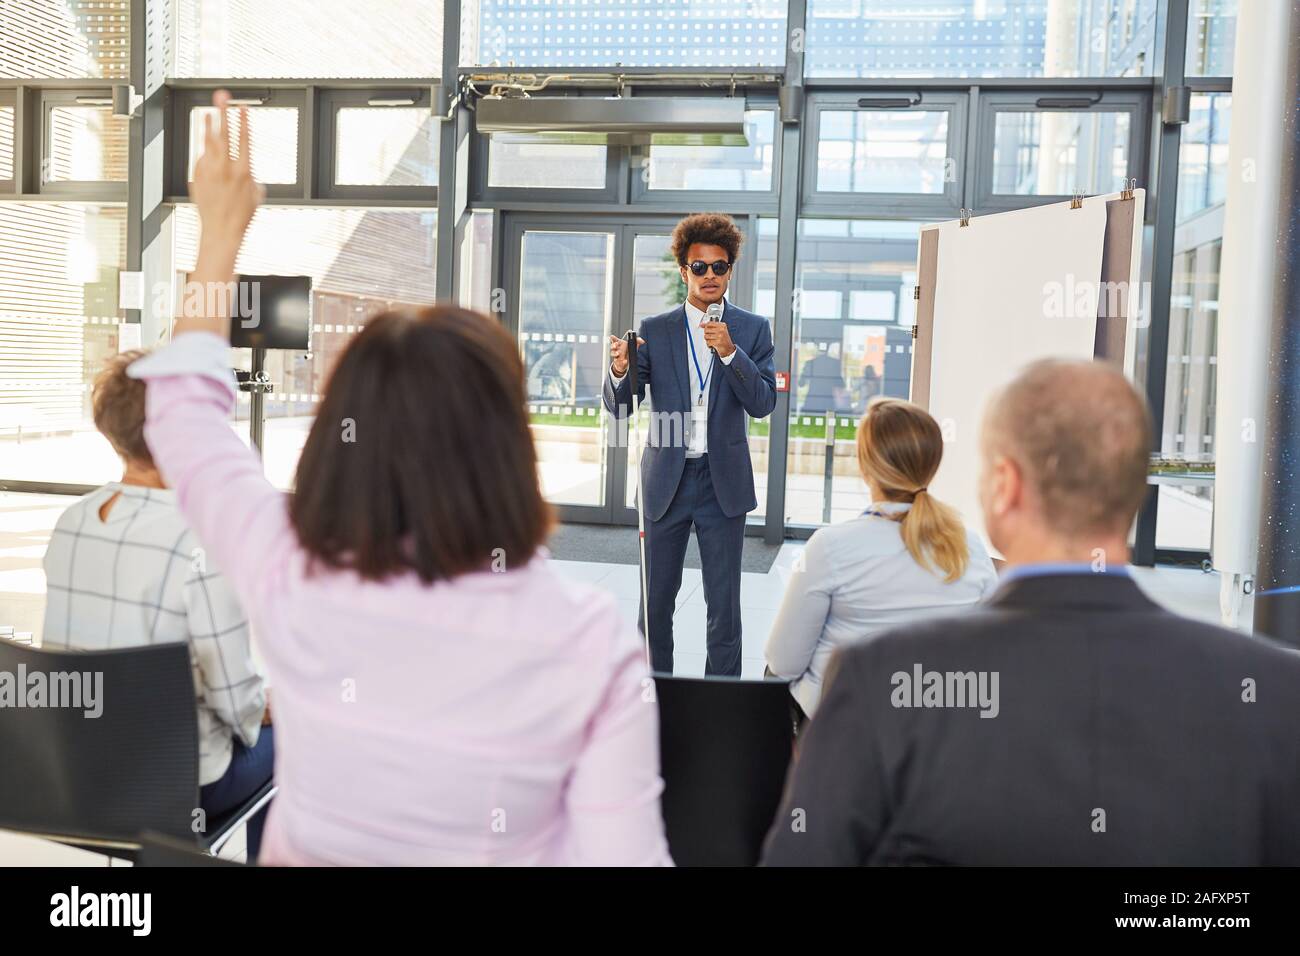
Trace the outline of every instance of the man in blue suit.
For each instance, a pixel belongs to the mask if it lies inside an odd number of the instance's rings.
[[[671,246],[689,295],[683,306],[642,321],[638,335],[637,399],[644,400],[647,386],[651,394],[651,425],[641,467],[646,534],[650,654],[654,672],[673,672],[673,617],[690,529],[695,528],[700,551],[707,616],[707,675],[741,675],[741,558],[746,515],[757,506],[745,417],[764,418],[772,412],[776,401],[773,341],[768,320],[726,302],[725,295],[743,236],[732,220],[720,214],[696,214],[680,221],[673,232]],[[604,405],[618,418],[628,415],[632,404],[627,343],[611,335],[611,367],[603,388]],[[708,309],[717,303],[722,309],[720,321],[710,321]]]

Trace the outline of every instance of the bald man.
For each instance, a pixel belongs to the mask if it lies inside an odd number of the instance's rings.
[[[1126,569],[1128,532],[1145,492],[1151,427],[1143,399],[1119,373],[1100,363],[1046,361],[1032,365],[991,401],[981,433],[980,497],[988,534],[1008,565],[989,602],[960,617],[915,624],[845,649],[833,661],[819,712],[805,733],[785,800],[766,842],[765,862],[772,865],[945,864],[988,865],[1300,865],[1300,655],[1272,643],[1173,615],[1146,598]]]

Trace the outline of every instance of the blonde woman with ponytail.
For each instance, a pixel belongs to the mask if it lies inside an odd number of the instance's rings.
[[[873,502],[858,518],[816,531],[808,542],[799,568],[792,576],[765,650],[769,672],[791,680],[791,691],[802,712],[811,718],[818,704],[827,667],[835,648],[927,616],[960,610],[974,604],[993,589],[997,575],[979,536],[968,531],[956,511],[930,494],[928,487],[942,459],[943,437],[937,422],[924,410],[908,401],[883,397],[872,400],[858,426],[857,444],[859,466]]]

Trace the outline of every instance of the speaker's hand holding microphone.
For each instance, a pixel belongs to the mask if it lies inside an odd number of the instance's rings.
[[[722,357],[728,356],[735,350],[735,346],[731,339],[728,327],[722,318],[724,310],[724,305],[718,301],[709,305],[706,311],[705,319],[700,325],[710,350],[715,356]]]

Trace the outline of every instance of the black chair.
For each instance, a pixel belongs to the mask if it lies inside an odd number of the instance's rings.
[[[754,866],[759,860],[762,844],[778,810],[794,746],[788,682],[781,680],[743,681],[727,678],[684,678],[655,675],[660,718],[661,764],[664,786],[662,805],[670,853],[678,866]]]
[[[140,835],[147,830],[182,840],[215,856],[240,824],[272,799],[275,789],[270,781],[240,807],[206,822],[205,832],[197,835],[192,828],[199,805],[197,727],[194,687],[188,645],[171,643],[102,651],[46,650],[0,641],[0,672],[18,677],[44,674],[47,686],[54,687],[51,675],[101,674],[97,717],[86,717],[86,699],[81,706],[5,707],[0,710],[0,749],[4,766],[0,776],[0,828],[26,832],[113,856],[134,860],[140,848]]]

